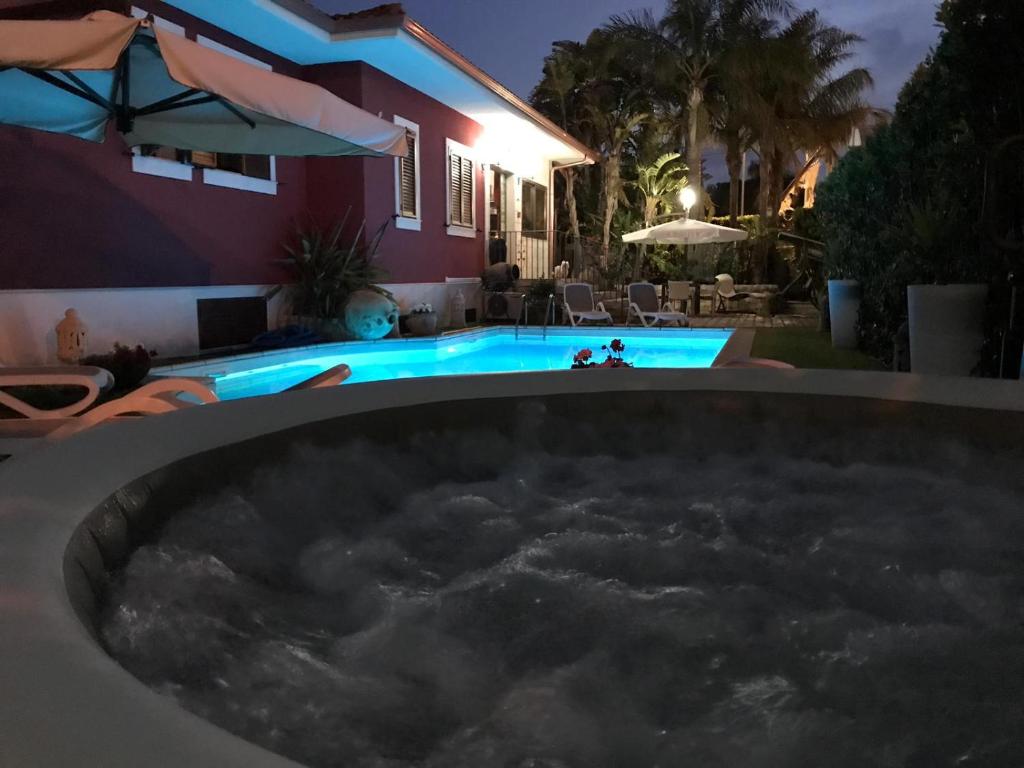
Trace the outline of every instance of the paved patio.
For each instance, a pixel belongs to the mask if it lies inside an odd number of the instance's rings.
[[[693,315],[689,316],[690,326],[696,328],[817,328],[819,320],[819,313],[810,303],[798,302],[789,302],[785,313],[767,317],[760,316],[752,313],[729,312],[723,313]]]

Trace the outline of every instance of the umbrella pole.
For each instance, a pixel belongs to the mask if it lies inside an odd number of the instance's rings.
[[[129,88],[130,68],[129,46],[124,50],[118,64],[118,73],[117,78],[120,89],[120,96],[118,105],[116,109],[116,126],[118,131],[123,134],[130,133],[133,127],[133,117],[130,110],[129,101],[130,92]]]

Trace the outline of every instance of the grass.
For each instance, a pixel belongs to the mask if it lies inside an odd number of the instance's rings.
[[[800,368],[859,370],[885,370],[884,365],[879,361],[857,350],[836,349],[832,347],[830,334],[813,329],[793,328],[774,328],[770,329],[758,329],[755,335],[751,355],[783,361]]]

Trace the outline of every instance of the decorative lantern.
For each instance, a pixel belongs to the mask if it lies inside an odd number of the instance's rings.
[[[466,304],[464,295],[459,288],[452,298],[450,304],[450,327],[457,328],[466,328]]]
[[[70,308],[65,311],[65,317],[56,325],[57,347],[57,356],[59,361],[69,364],[77,364],[87,351],[87,328],[74,308]]]

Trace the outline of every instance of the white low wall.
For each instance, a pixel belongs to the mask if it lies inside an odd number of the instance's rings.
[[[88,329],[88,353],[108,352],[115,342],[132,346],[140,344],[166,358],[196,354],[199,350],[196,300],[201,299],[265,296],[275,287],[268,284],[195,287],[0,291],[0,365],[36,365],[56,363],[56,325],[63,317],[66,309],[75,308]],[[450,302],[457,289],[463,291],[467,308],[480,307],[480,281],[476,278],[453,278],[444,283],[389,284],[384,286],[394,294],[404,314],[417,302],[431,303],[438,313],[441,327],[449,325]],[[287,323],[286,291],[280,291],[268,302],[268,329]]]
[[[194,354],[199,350],[196,300],[201,299],[264,296],[274,287],[267,285],[236,285],[226,286],[113,289],[49,290],[0,291],[0,365],[34,365],[56,363],[56,325],[63,317],[66,309],[75,308],[88,329],[88,352],[99,354],[110,350],[115,342],[133,346],[140,344],[166,358]],[[268,327],[274,328],[283,303],[283,291],[268,303]]]
[[[450,304],[457,291],[462,291],[467,309],[476,308],[479,319],[482,308],[482,290],[479,278],[448,278],[445,283],[420,283],[386,284],[383,287],[390,291],[398,302],[401,314],[407,314],[413,306],[419,303],[430,303],[438,315],[439,327],[448,327],[450,323]]]

